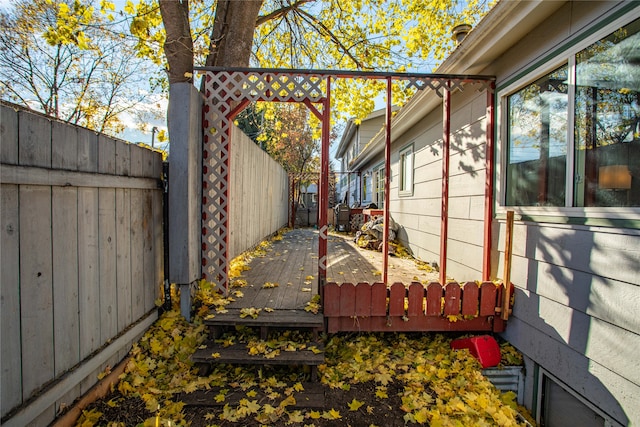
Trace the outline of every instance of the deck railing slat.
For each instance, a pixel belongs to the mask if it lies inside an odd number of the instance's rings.
[[[355,299],[356,295],[355,290],[356,290],[355,286],[351,283],[343,283],[340,287],[340,315],[344,317],[350,317],[354,316],[356,312]]]
[[[495,315],[495,310],[497,302],[497,288],[495,284],[491,282],[483,282],[481,286],[480,293],[480,305],[479,316],[486,316]]]
[[[408,308],[407,313],[409,317],[424,316],[425,312],[424,306],[425,288],[421,283],[417,282],[412,282],[409,287],[408,294]]]
[[[431,282],[427,287],[427,292],[426,315],[429,316],[440,316],[442,313],[442,302],[443,292],[442,285],[437,282]]]
[[[370,283],[357,283],[355,291],[355,315],[359,317],[370,317],[371,312],[372,289]]]
[[[395,283],[390,287],[389,298],[389,316],[404,316],[405,312],[404,305],[404,301],[406,293],[406,289],[403,283]]]
[[[324,287],[324,296],[323,300],[324,312],[325,316],[330,317],[338,317],[340,314],[340,288],[338,284],[333,282],[329,282]]]
[[[461,314],[465,316],[472,316],[478,314],[479,310],[479,288],[477,283],[473,282],[468,282],[464,284],[462,295],[462,305]]]
[[[387,312],[387,299],[388,293],[387,288],[385,284],[381,282],[377,282],[372,285],[371,292],[371,316],[386,316]]]
[[[453,282],[446,284],[445,290],[445,294],[444,315],[447,316],[451,315],[456,316],[460,313],[460,297],[461,299],[460,284]]]

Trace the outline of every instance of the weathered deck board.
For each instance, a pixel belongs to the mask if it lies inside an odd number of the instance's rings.
[[[211,407],[229,405],[237,405],[241,399],[246,399],[247,394],[245,390],[233,390],[226,391],[224,401],[219,401],[215,399],[221,392],[223,388],[213,388],[210,390],[199,390],[192,393],[183,393],[176,395],[176,400],[184,403],[188,406],[194,406]],[[312,383],[306,382],[301,384],[305,390],[293,392],[295,403],[289,406],[293,408],[324,408],[325,404],[324,387],[319,383]],[[274,405],[278,404],[284,397],[283,395],[278,399],[271,399],[262,391],[256,387],[254,399],[261,403],[270,402]],[[224,388],[228,390],[228,386]]]

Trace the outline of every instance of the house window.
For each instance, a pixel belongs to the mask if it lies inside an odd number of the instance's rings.
[[[506,97],[506,140],[507,144],[506,165],[505,204],[510,206],[613,207],[640,206],[640,66],[637,61],[636,46],[640,45],[640,20],[636,20],[568,58],[565,64]]]
[[[385,170],[384,165],[377,168],[374,174],[375,184],[375,203],[377,204],[378,208],[382,208],[384,204],[385,186]]]
[[[567,145],[567,66],[565,65],[541,78],[508,97],[508,136],[507,185],[506,204],[518,206],[539,206],[543,205],[564,206],[566,190],[565,185]]]
[[[542,392],[540,404],[540,425],[543,427],[562,427],[572,425],[584,427],[604,427],[610,425],[604,417],[600,414],[590,405],[565,388],[551,377],[542,373]]]
[[[414,171],[413,160],[413,145],[407,147],[400,151],[400,157],[399,161],[400,165],[399,190],[399,194],[402,196],[413,196],[413,175]]]

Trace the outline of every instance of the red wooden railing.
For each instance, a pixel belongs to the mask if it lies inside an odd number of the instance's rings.
[[[332,333],[343,331],[470,331],[484,331],[503,332],[505,327],[505,321],[501,318],[503,286],[490,282],[468,282],[463,285],[451,282],[444,286],[436,282],[425,285],[414,281],[407,287],[401,283],[395,283],[389,288],[383,283],[359,283],[355,285],[348,283],[329,283],[324,286],[323,293],[324,315],[327,321],[327,332]]]

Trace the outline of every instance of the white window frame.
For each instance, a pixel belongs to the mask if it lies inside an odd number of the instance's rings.
[[[413,196],[414,190],[414,148],[413,143],[403,148],[399,152],[399,177],[398,188],[399,196],[406,197]]]
[[[375,202],[378,208],[381,209],[383,208],[385,202],[384,197],[385,192],[384,187],[385,181],[384,177],[385,171],[385,167],[384,163],[373,169],[373,176],[374,178],[372,184],[372,201]],[[382,192],[378,191],[380,179],[380,174],[383,177],[382,182]],[[380,200],[380,194],[382,194],[382,200]]]
[[[567,393],[574,397],[584,405],[604,419],[603,427],[625,427],[603,412],[595,405],[591,403],[585,398],[574,391],[555,376],[543,368],[539,367],[537,379],[537,390],[540,390],[537,394],[535,403],[536,407],[536,423],[541,424],[542,420],[542,407],[544,403],[544,397],[542,392],[544,385],[544,380],[546,376]]]
[[[520,216],[531,217],[580,217],[615,219],[637,219],[640,212],[640,207],[573,207],[574,187],[573,183],[575,166],[574,162],[575,138],[574,131],[575,109],[574,111],[575,92],[570,89],[568,102],[567,157],[566,180],[567,186],[564,207],[540,206],[506,206],[506,179],[508,144],[508,105],[507,98],[528,85],[565,64],[569,66],[569,85],[575,85],[575,58],[576,54],[622,27],[640,18],[640,10],[636,9],[631,12],[582,39],[543,64],[539,65],[534,71],[520,78],[497,92],[496,119],[498,125],[496,129],[496,159],[498,163],[496,167],[496,215],[505,215],[507,208]]]
[[[371,185],[371,180],[372,174],[369,170],[361,175],[361,182],[362,202],[363,204],[367,204],[371,202],[368,190],[370,190],[372,183]]]

